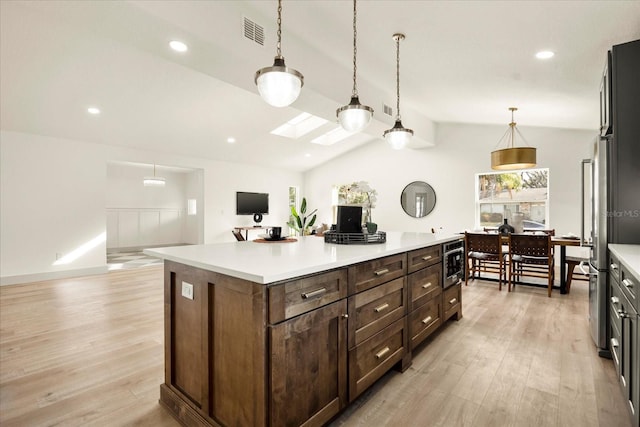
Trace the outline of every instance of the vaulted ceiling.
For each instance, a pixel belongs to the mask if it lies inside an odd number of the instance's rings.
[[[358,2],[358,86],[361,102],[375,108],[374,122],[366,131],[329,146],[313,144],[309,140],[335,127],[335,110],[350,100],[352,80],[352,1],[283,0],[282,51],[288,65],[304,73],[305,81],[301,96],[291,107],[273,108],[259,98],[253,79],[256,70],[274,63],[277,1],[0,1],[0,118],[2,129],[166,152],[204,158],[266,165],[304,171],[363,144],[382,143],[382,131],[392,126],[395,113],[395,45],[391,35],[399,31],[407,35],[400,48],[401,107],[403,124],[416,132],[415,149],[434,144],[434,123],[447,122],[506,124],[511,120],[507,107],[518,106],[518,125],[589,129],[598,129],[598,89],[606,52],[612,45],[640,38],[640,1],[404,1],[362,0]],[[270,131],[304,111],[329,120],[324,126],[302,138],[290,139],[272,135]],[[246,38],[243,31],[245,17],[265,29],[264,46]],[[169,40],[184,41],[190,49],[181,55],[168,48]],[[552,59],[541,61],[533,55],[542,49],[556,52]],[[93,104],[101,109],[100,116],[90,116],[85,109]],[[393,116],[383,115],[383,105],[393,106]]]

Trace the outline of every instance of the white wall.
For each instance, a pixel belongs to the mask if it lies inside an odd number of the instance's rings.
[[[105,191],[106,163],[103,158],[103,153],[90,145],[79,142],[58,140],[15,133],[1,132],[0,137],[1,200],[0,205],[0,270],[3,277],[49,273],[55,278],[60,272],[77,269],[77,273],[105,271],[106,257],[105,240],[100,241],[92,248],[70,263],[55,265],[56,260],[100,236],[105,237]],[[35,276],[27,276],[27,280]]]
[[[107,164],[111,162],[154,163],[203,170],[203,200],[199,207],[205,210],[201,233],[203,243],[235,241],[230,229],[237,225],[252,225],[252,217],[235,216],[235,191],[269,192],[270,196],[270,213],[263,222],[272,225],[285,225],[288,218],[288,186],[302,186],[302,174],[249,165],[206,160],[165,153],[131,149],[13,132],[0,131],[0,283],[8,284],[88,273],[106,271],[106,244],[104,240],[83,255],[68,264],[54,265],[56,254],[65,255],[106,231],[106,198]]]
[[[432,148],[394,151],[382,139],[363,146],[306,173],[304,192],[312,207],[318,207],[319,221],[331,223],[331,186],[363,180],[368,181],[378,192],[378,204],[371,215],[381,231],[406,231],[429,232],[433,228],[452,233],[474,228],[475,203],[475,173],[490,172],[490,152],[496,149],[496,144],[506,130],[506,126],[497,126],[462,124],[438,124],[436,134],[436,146]],[[572,232],[578,234],[580,230],[580,184],[581,160],[589,157],[596,131],[538,128],[517,126],[530,145],[537,147],[538,167],[550,168],[550,213],[549,224],[560,234]],[[434,211],[426,217],[418,219],[410,217],[401,209],[400,196],[403,188],[412,181],[425,181],[435,189],[437,201]]]

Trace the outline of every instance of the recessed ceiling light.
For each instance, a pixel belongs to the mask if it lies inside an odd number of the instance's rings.
[[[184,43],[176,40],[172,40],[169,44],[172,49],[178,52],[185,52],[188,50],[188,46]]]
[[[229,137],[228,139],[227,137],[227,142],[230,144],[232,144],[236,142],[236,139],[233,137]]]
[[[536,58],[541,59],[549,59],[553,57],[555,55],[554,52],[550,51],[540,51],[535,54]]]
[[[96,107],[89,107],[88,109],[87,107],[87,112],[93,115],[97,115],[100,114],[100,109],[99,109]]]
[[[310,153],[306,153],[305,156],[306,157],[308,158],[312,156],[311,155]]]

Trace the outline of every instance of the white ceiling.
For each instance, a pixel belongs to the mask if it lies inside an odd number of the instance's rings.
[[[259,97],[253,81],[255,70],[272,64],[275,53],[276,1],[0,1],[0,119],[2,129],[167,152],[202,158],[269,165],[294,170],[307,170],[364,143],[382,143],[381,131],[392,126],[394,118],[382,115],[382,103],[395,107],[395,31],[407,34],[400,48],[402,124],[416,131],[416,149],[433,143],[433,122],[508,124],[510,106],[520,107],[515,117],[519,125],[589,129],[598,129],[598,88],[606,52],[612,45],[640,38],[640,1],[403,1],[361,0],[358,4],[358,86],[361,102],[375,108],[375,120],[366,132],[329,147],[308,143],[311,138],[335,126],[335,109],[349,101],[352,82],[352,1],[284,0],[282,51],[288,65],[306,76],[302,96],[290,107],[279,109],[268,106]],[[323,128],[300,140],[285,139],[268,133],[303,110],[330,120]],[[265,27],[266,43],[262,47],[242,36],[243,16]],[[171,51],[166,44],[173,38],[186,42],[191,49],[183,55]],[[554,58],[543,62],[533,56],[543,48],[557,52]],[[85,112],[89,105],[99,106],[103,113],[95,118]],[[238,140],[234,145],[225,141],[230,135]]]

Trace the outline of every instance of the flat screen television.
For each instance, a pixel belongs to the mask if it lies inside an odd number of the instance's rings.
[[[268,193],[240,192],[236,192],[236,204],[237,208],[236,215],[242,215],[267,214],[269,213],[269,197]]]

